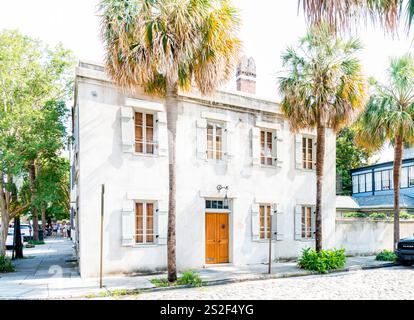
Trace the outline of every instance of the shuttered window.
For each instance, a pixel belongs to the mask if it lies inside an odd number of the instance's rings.
[[[150,202],[136,202],[135,218],[136,232],[135,231],[136,243],[140,244],[153,243],[155,242],[154,231],[154,203]]]
[[[207,159],[217,160],[221,160],[222,159],[223,149],[223,125],[219,123],[213,122],[208,122],[207,125]]]
[[[269,239],[271,231],[270,232],[271,221],[270,223],[271,217],[271,205],[270,205],[263,204],[259,206],[260,229],[260,239]]]
[[[302,140],[302,159],[303,169],[305,169],[312,170],[314,167],[314,163],[315,159],[313,159],[314,155],[314,139],[307,137],[303,137]]]
[[[273,159],[275,158],[274,149],[274,140],[275,136],[274,132],[269,131],[265,130],[261,130],[260,141],[261,139],[261,164],[264,165],[273,165]]]
[[[312,220],[314,216],[312,213],[313,208],[309,206],[302,206],[301,225],[301,235],[303,239],[311,239],[312,237],[312,228],[313,222]]]
[[[145,113],[135,112],[135,152],[140,153],[154,154],[155,145],[154,136],[154,115],[149,113]]]

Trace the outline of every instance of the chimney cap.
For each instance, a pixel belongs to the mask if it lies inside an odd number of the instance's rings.
[[[237,67],[236,76],[239,77],[243,75],[246,76],[256,78],[256,65],[254,60],[253,57],[248,57],[245,55],[243,55],[240,60]]]

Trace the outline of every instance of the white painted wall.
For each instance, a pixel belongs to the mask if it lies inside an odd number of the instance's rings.
[[[375,254],[385,249],[393,250],[393,221],[380,220],[352,219],[346,218],[348,219],[338,219],[336,222],[336,245],[338,248],[342,246],[346,249],[346,254]],[[400,234],[401,238],[405,238],[414,234],[414,221],[401,221],[400,226]]]
[[[216,99],[239,102],[258,110],[242,108],[227,110],[204,106],[188,98],[180,103],[177,133],[177,263],[179,270],[204,266],[205,258],[205,195],[223,198],[224,194],[219,195],[215,187],[219,184],[229,186],[229,196],[232,200],[232,211],[230,215],[230,262],[237,265],[253,264],[266,262],[268,255],[268,242],[252,241],[252,229],[251,208],[256,199],[277,203],[283,214],[283,240],[275,242],[273,246],[274,257],[296,257],[304,247],[313,246],[315,241],[294,241],[294,209],[296,204],[315,204],[315,172],[306,172],[295,168],[295,140],[286,120],[281,119],[280,137],[284,138],[280,151],[282,163],[280,168],[266,168],[252,165],[250,133],[260,108],[274,111],[276,117],[277,107],[275,103],[232,94],[220,93]],[[166,269],[167,245],[140,246],[126,247],[121,245],[122,237],[121,219],[123,206],[128,194],[143,197],[147,194],[167,202],[168,188],[168,161],[166,157],[143,156],[122,152],[121,125],[121,110],[125,102],[125,95],[106,81],[90,79],[83,70],[83,77],[78,76],[76,102],[79,109],[80,135],[79,155],[80,169],[78,191],[79,195],[80,267],[82,276],[96,276],[99,271],[99,233],[101,184],[105,183],[104,270],[105,274]],[[232,142],[234,154],[230,161],[219,164],[199,159],[197,155],[197,120],[201,118],[203,112],[217,112],[225,115],[235,127]],[[323,223],[324,245],[331,248],[335,243],[335,136],[329,131],[326,142],[325,178],[323,204]],[[138,95],[142,100],[150,97]]]

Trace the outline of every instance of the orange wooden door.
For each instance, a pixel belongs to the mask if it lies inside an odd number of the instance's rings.
[[[206,213],[206,264],[229,263],[229,218],[228,214],[214,213]]]

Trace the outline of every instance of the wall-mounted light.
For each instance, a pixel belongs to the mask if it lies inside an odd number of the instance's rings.
[[[223,203],[223,207],[224,209],[228,209],[229,207],[229,203],[227,194],[229,187],[227,186],[218,185],[217,188],[218,192],[221,192],[222,189],[225,189],[226,190],[224,199]]]

